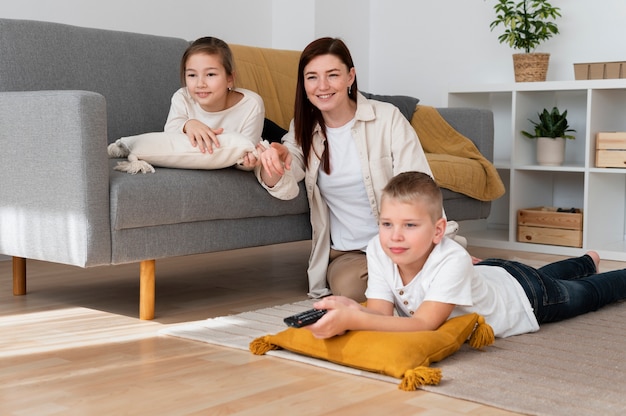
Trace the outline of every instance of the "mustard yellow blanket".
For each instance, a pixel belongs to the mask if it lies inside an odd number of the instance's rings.
[[[505,193],[505,187],[496,169],[491,162],[483,156],[472,141],[458,132],[448,124],[434,107],[418,105],[410,123],[416,131],[425,152],[435,179],[439,186],[471,197],[483,201],[489,201],[497,199]]]

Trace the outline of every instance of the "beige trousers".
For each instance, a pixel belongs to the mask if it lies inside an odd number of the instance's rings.
[[[366,300],[365,293],[367,286],[367,280],[368,276],[366,256],[364,252],[360,251],[340,251],[331,249],[329,266],[327,272],[327,280],[333,295],[339,295],[351,298],[358,302],[363,302]]]

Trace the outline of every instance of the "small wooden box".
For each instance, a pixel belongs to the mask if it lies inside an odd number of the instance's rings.
[[[574,212],[559,212],[557,207],[537,207],[535,208],[522,209],[518,211],[518,226],[517,239],[519,242],[543,244],[577,247],[582,247],[582,227],[583,219],[581,209],[574,209]]]
[[[616,62],[605,62],[583,63],[575,63],[574,68],[575,80],[606,79],[626,78],[626,61],[618,61]]]
[[[600,167],[604,168],[609,167],[622,168],[626,168],[626,132],[598,132],[596,136],[596,167]]]

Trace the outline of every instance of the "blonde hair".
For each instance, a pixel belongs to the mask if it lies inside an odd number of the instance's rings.
[[[388,199],[394,199],[404,203],[425,204],[433,222],[434,223],[443,216],[443,199],[441,190],[431,176],[422,172],[413,171],[409,171],[398,174],[389,181],[382,191],[382,200]]]

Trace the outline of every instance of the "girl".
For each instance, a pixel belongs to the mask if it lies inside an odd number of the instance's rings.
[[[212,37],[203,37],[193,42],[184,53],[181,60],[180,76],[183,87],[173,95],[169,114],[164,128],[165,132],[184,132],[193,146],[198,146],[202,152],[212,153],[214,147],[220,147],[219,134],[226,132],[236,132],[248,137],[254,145],[259,144],[263,127],[264,115],[264,105],[261,97],[253,91],[235,88],[234,60],[229,46],[222,40]],[[249,170],[253,166],[238,166]]]

